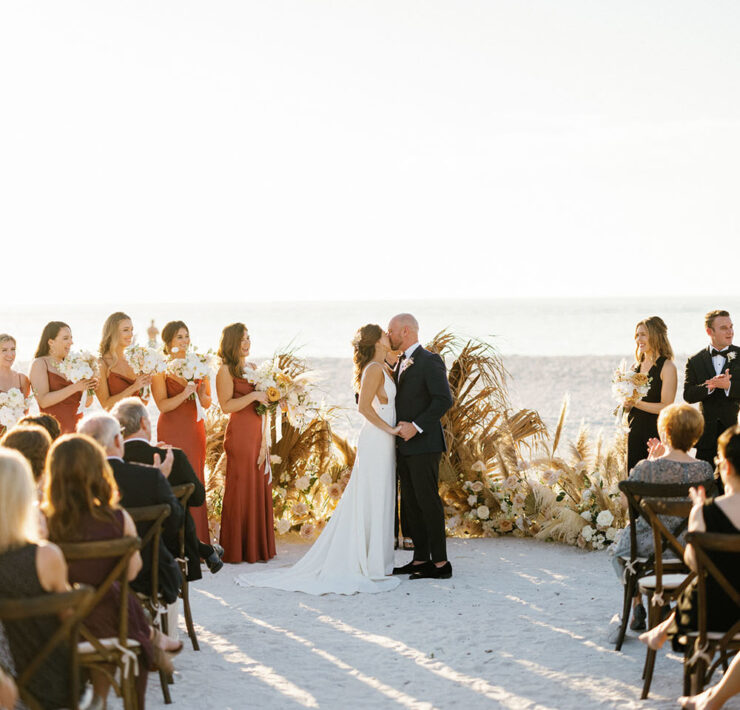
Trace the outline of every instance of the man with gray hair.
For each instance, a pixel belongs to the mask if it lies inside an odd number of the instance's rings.
[[[397,442],[397,469],[401,485],[402,505],[414,545],[414,556],[411,562],[393,570],[393,574],[410,574],[411,580],[426,578],[444,579],[452,577],[452,567],[447,559],[444,508],[438,490],[440,456],[446,449],[441,419],[453,403],[444,362],[438,354],[427,351],[419,344],[419,324],[415,317],[407,312],[393,317],[388,326],[388,335],[392,349],[402,351],[396,369],[396,387],[395,406],[400,433]]]
[[[120,424],[124,440],[124,451],[123,456],[126,461],[148,464],[165,457],[172,457],[172,465],[168,480],[171,487],[192,483],[194,487],[186,508],[185,537],[185,552],[188,570],[187,575],[189,581],[194,581],[202,578],[200,559],[204,560],[213,575],[223,567],[222,559],[223,549],[220,545],[212,545],[198,539],[195,523],[190,512],[190,507],[198,507],[205,504],[205,487],[197,476],[184,451],[175,447],[161,448],[151,445],[152,429],[148,411],[139,398],[130,397],[119,401],[113,408],[111,413]]]
[[[181,585],[181,574],[175,558],[179,554],[178,531],[183,521],[184,511],[159,467],[124,462],[124,444],[119,421],[109,414],[93,414],[82,419],[77,426],[77,432],[92,437],[105,451],[121,496],[120,503],[124,508],[136,508],[165,503],[170,506],[170,515],[165,519],[159,549],[159,582],[160,592],[167,603],[172,603],[177,599]],[[141,550],[143,565],[142,570],[131,585],[136,591],[147,594],[151,588],[152,544]],[[137,523],[137,530],[141,538],[145,535],[152,523]],[[172,456],[166,458],[163,467],[168,475],[172,465]],[[159,457],[155,462],[160,463]]]

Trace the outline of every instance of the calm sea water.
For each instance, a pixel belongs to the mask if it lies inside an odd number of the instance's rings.
[[[169,320],[180,319],[188,324],[193,342],[201,348],[216,348],[222,327],[234,321],[245,322],[251,332],[254,357],[265,356],[290,344],[299,347],[302,355],[314,357],[350,357],[349,344],[356,329],[364,323],[375,322],[385,326],[393,314],[405,310],[413,312],[421,323],[423,341],[446,327],[463,336],[475,336],[491,342],[505,355],[545,356],[604,355],[627,356],[631,353],[635,323],[646,316],[658,314],[666,321],[675,351],[682,354],[693,353],[704,344],[703,313],[721,306],[740,317],[740,296],[714,298],[528,299],[461,301],[430,300],[411,302],[378,301],[372,302],[340,302],[164,304],[95,303],[71,305],[20,306],[0,309],[0,332],[10,332],[17,338],[19,362],[28,362],[32,357],[43,325],[50,320],[63,320],[71,325],[77,347],[96,350],[103,321],[113,311],[123,309],[132,316],[140,342],[146,342],[146,328],[152,318],[160,328]]]

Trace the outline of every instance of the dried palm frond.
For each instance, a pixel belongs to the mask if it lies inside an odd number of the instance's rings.
[[[554,456],[558,446],[566,419],[569,406],[569,396],[566,394],[563,399],[558,421],[550,450],[550,455]]]
[[[540,539],[550,539],[571,544],[575,543],[581,530],[587,523],[577,512],[567,507],[562,506],[558,509],[557,514],[550,520],[543,523],[536,537]]]

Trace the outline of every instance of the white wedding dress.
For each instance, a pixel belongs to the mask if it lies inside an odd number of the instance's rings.
[[[301,560],[289,568],[240,575],[235,580],[239,585],[267,587],[318,595],[330,593],[344,594],[384,592],[397,587],[401,580],[391,575],[394,564],[394,518],[396,485],[395,462],[395,437],[366,421],[360,433],[355,462],[349,482],[329,522],[317,540]],[[378,415],[390,426],[395,426],[395,384],[383,367],[387,404],[382,404],[376,396],[373,406]],[[381,365],[370,363],[363,373],[363,379],[368,367]]]

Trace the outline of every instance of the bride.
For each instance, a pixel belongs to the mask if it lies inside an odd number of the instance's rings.
[[[355,388],[359,392],[358,409],[366,420],[360,433],[356,458],[349,482],[329,522],[318,539],[302,559],[291,568],[241,575],[235,579],[238,584],[260,586],[313,594],[371,592],[381,592],[396,588],[400,579],[391,576],[394,562],[394,514],[396,489],[395,470],[395,439],[401,427],[396,427],[395,401],[396,386],[384,359],[391,348],[388,336],[378,325],[370,324],[360,328],[353,341]]]

